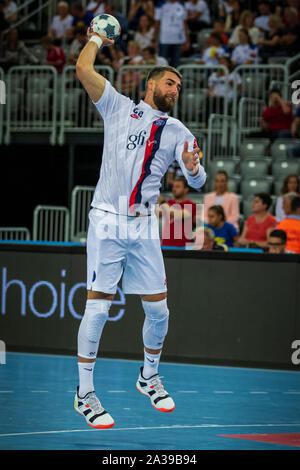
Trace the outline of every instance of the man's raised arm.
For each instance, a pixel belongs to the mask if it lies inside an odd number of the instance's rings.
[[[93,102],[98,102],[104,92],[106,79],[94,70],[94,64],[99,48],[105,45],[113,45],[115,41],[107,39],[107,38],[96,33],[88,33],[87,34],[90,39],[82,50],[78,58],[76,65],[76,74],[89,96]]]

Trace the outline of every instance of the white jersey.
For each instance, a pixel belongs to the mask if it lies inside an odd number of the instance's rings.
[[[178,120],[168,116],[168,114],[154,109],[142,100],[137,105],[129,98],[117,92],[107,80],[100,100],[94,104],[104,120],[104,143],[100,175],[91,206],[118,214],[135,216],[137,211],[142,214],[154,213],[154,206],[157,202],[162,178],[172,162],[176,159],[180,166],[190,186],[196,189],[200,189],[206,181],[206,174],[199,161],[199,170],[196,176],[189,175],[182,160],[182,154],[185,140],[188,142],[188,150],[190,151],[197,146],[196,139],[186,127]]]

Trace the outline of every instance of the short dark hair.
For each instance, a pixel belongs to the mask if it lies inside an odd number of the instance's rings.
[[[227,178],[225,179],[228,180],[228,173],[224,170],[218,170],[215,176],[219,175],[223,175]]]
[[[269,209],[272,203],[272,199],[270,195],[267,193],[262,192],[260,193],[256,193],[255,196],[256,197],[260,198],[262,200],[263,204],[267,206],[267,210]]]
[[[179,176],[177,176],[174,181],[175,183],[175,181],[179,181],[183,182],[184,186],[184,187],[189,188],[189,186],[185,177],[181,175]]]
[[[222,217],[222,219],[225,223],[226,219],[226,218],[224,210],[222,206],[220,205],[214,205],[210,207],[209,208],[208,210],[214,211],[217,215],[221,215]]]
[[[147,77],[146,83],[151,79],[157,80],[163,77],[166,72],[171,72],[177,75],[180,79],[182,82],[182,76],[180,72],[175,68],[171,66],[156,66],[150,71]]]
[[[269,235],[269,237],[271,237],[280,238],[285,244],[287,240],[287,236],[285,231],[278,229],[274,229]]]
[[[295,196],[291,201],[291,211],[292,213],[296,212],[297,209],[300,209],[300,196]]]
[[[156,50],[155,48],[151,46],[148,46],[144,48],[143,47],[142,52],[148,52],[152,55],[155,55],[156,54]]]
[[[86,27],[84,26],[76,26],[74,29],[74,35],[81,34],[79,35],[84,35],[85,37],[86,33]]]
[[[280,98],[282,95],[282,94],[280,90],[281,89],[276,88],[272,88],[274,89],[271,89],[268,95],[269,98],[273,93],[275,93],[279,94]]]

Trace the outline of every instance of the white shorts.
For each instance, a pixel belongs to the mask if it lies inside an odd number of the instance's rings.
[[[125,294],[133,294],[146,295],[167,292],[165,268],[160,243],[158,221],[156,215],[133,217],[110,213],[93,207],[89,213],[89,225],[87,239],[87,289],[115,295],[117,286],[122,276],[122,289]]]

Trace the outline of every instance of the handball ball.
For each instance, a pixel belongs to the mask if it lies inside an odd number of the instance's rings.
[[[90,33],[97,33],[108,38],[108,39],[115,40],[119,37],[121,32],[121,28],[119,23],[117,19],[113,16],[108,14],[102,14],[93,18],[89,28]]]

